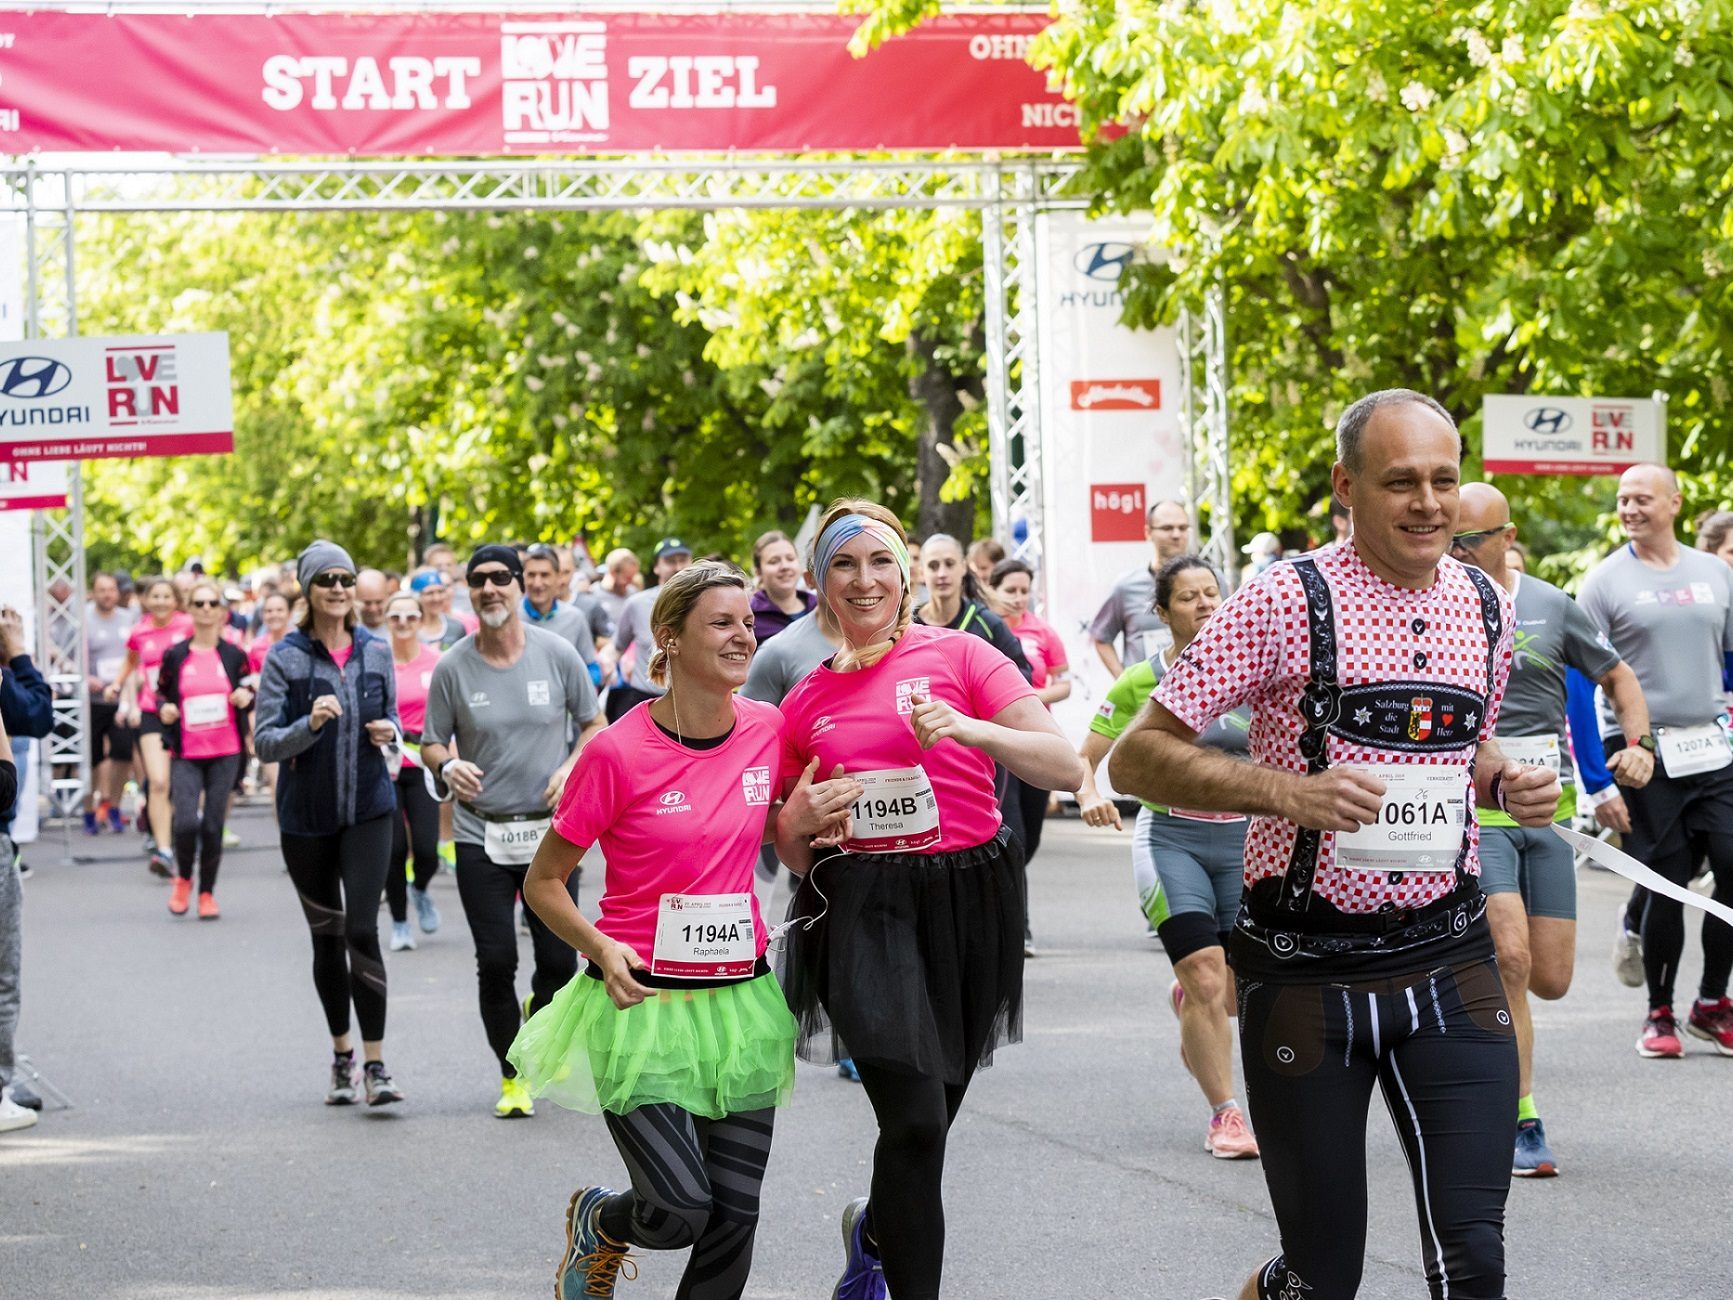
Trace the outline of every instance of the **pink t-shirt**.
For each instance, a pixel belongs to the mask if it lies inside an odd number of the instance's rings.
[[[1026,612],[1021,621],[1010,627],[1033,670],[1032,684],[1037,690],[1046,686],[1052,673],[1068,668],[1068,660],[1062,640],[1053,628],[1038,616]]]
[[[138,705],[141,712],[154,713],[159,709],[155,690],[162,660],[168,649],[176,642],[190,638],[194,630],[191,618],[185,612],[176,611],[165,625],[157,626],[148,614],[134,625],[127,638],[127,648],[137,655],[139,672],[142,677],[138,690]]]
[[[261,674],[266,656],[270,648],[275,642],[267,632],[261,632],[251,643],[248,649],[248,664],[249,672],[255,675]]]
[[[348,645],[335,649],[329,649],[332,660],[340,671],[345,668],[353,649],[353,640]]]
[[[404,735],[413,738],[419,738],[423,731],[426,705],[432,675],[441,655],[438,647],[422,644],[417,657],[407,663],[394,661],[397,708]]]
[[[209,759],[239,754],[242,748],[236,713],[228,697],[233,689],[217,650],[192,647],[181,669],[179,680],[180,705],[180,755],[189,759]]]
[[[782,717],[772,705],[735,696],[735,729],[720,747],[704,751],[688,749],[662,733],[650,716],[648,703],[641,703],[585,746],[563,792],[552,826],[568,841],[583,847],[599,843],[607,860],[606,891],[600,901],[597,928],[614,940],[631,946],[647,962],[651,962],[660,897],[668,893],[717,895],[751,893],[781,748]],[[759,956],[768,944],[756,898],[751,906]]]
[[[468,634],[473,635],[479,630],[480,623],[478,617],[472,613],[459,609],[454,609],[451,614],[465,629]]]
[[[993,760],[983,752],[948,739],[922,751],[909,720],[914,694],[943,700],[975,718],[986,719],[1034,691],[1010,660],[990,643],[971,633],[913,624],[887,656],[871,668],[840,673],[823,663],[797,685],[780,705],[785,721],[781,785],[797,778],[815,753],[821,758],[819,772],[827,777],[839,762],[849,773],[924,767],[938,805],[940,839],[925,852],[947,852],[976,846],[990,840],[1001,824],[995,793]]]

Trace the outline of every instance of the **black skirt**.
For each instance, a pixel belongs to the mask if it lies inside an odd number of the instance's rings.
[[[1021,849],[1003,826],[990,841],[969,849],[935,854],[852,854],[820,859],[791,902],[788,919],[810,918],[813,924],[792,926],[781,955],[778,972],[799,1028],[797,1052],[801,1059],[826,1065],[847,1056],[959,1085],[991,1061],[997,1046],[1021,1040],[1025,918]]]

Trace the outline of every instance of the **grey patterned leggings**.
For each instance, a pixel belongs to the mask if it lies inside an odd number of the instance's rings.
[[[772,1142],[774,1109],[765,1109],[708,1120],[669,1104],[650,1104],[623,1115],[605,1112],[605,1119],[630,1176],[633,1190],[608,1198],[599,1211],[599,1226],[613,1240],[657,1250],[692,1248],[689,1263],[676,1292],[676,1300],[739,1300],[747,1284],[759,1211],[760,1190]]]

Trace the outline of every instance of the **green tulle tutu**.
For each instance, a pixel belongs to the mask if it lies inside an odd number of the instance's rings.
[[[768,973],[744,982],[717,988],[657,989],[643,1002],[624,1011],[615,1006],[602,982],[581,972],[521,1027],[507,1056],[533,1095],[581,1112],[622,1114],[649,1103],[669,1103],[706,1118],[784,1105],[793,1091],[795,1023],[774,975]]]

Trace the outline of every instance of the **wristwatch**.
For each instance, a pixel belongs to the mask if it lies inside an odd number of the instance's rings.
[[[1639,747],[1653,754],[1657,747],[1655,738],[1652,734],[1646,733],[1634,739],[1627,737],[1627,748],[1634,747]]]

